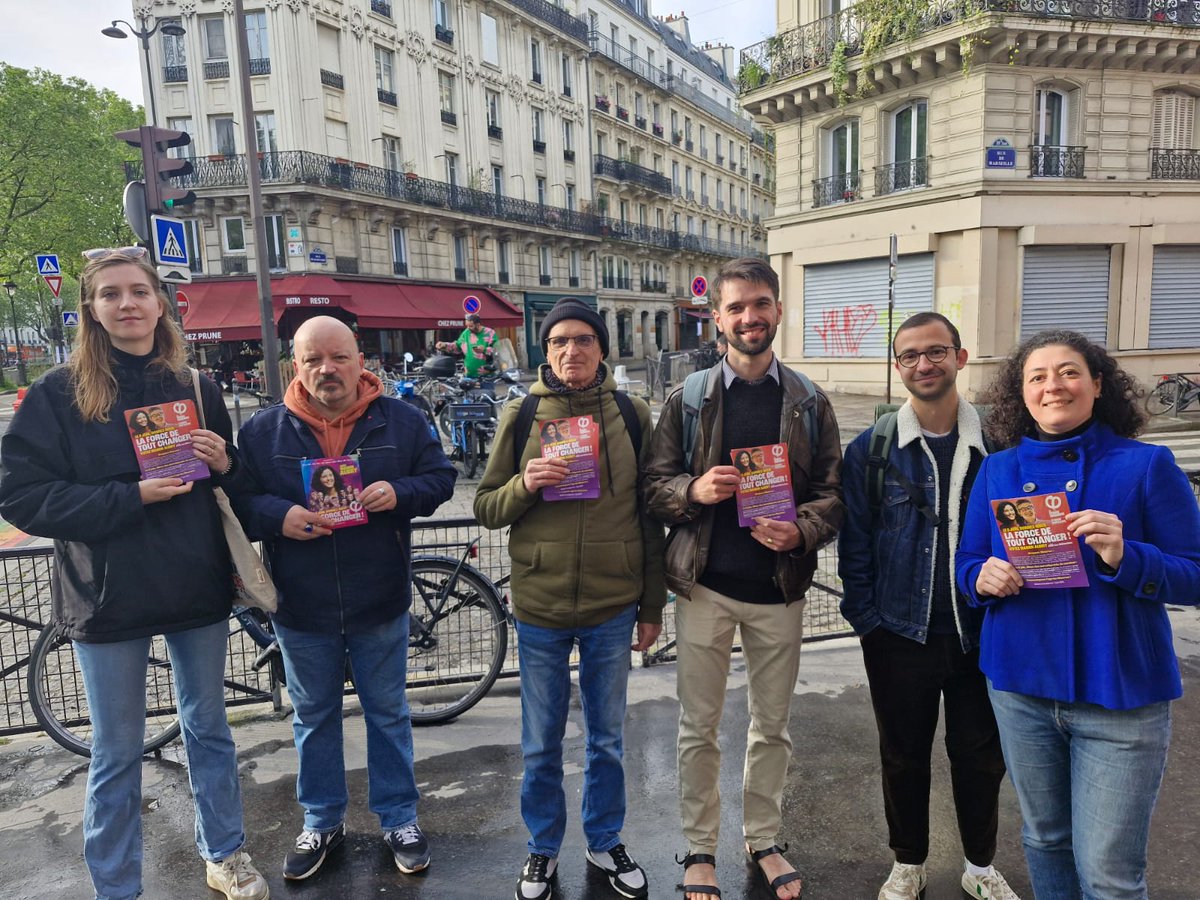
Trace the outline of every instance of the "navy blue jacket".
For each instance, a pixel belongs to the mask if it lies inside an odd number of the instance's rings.
[[[867,493],[867,462],[872,429],[867,429],[852,442],[845,453],[842,484],[847,516],[839,536],[839,572],[843,585],[841,612],[860,637],[879,627],[924,644],[927,640],[937,545],[935,526],[921,513],[890,469],[885,474],[884,490],[877,516],[872,514]],[[952,466],[947,522],[950,552],[949,569],[955,599],[954,617],[964,653],[978,645],[982,616],[969,606],[954,585],[955,557],[963,510],[985,451],[978,413],[960,396],[958,414],[959,440]],[[897,432],[889,453],[889,463],[923,491],[926,503],[936,512],[939,493],[937,466],[922,437],[920,424],[909,402],[897,412]]]
[[[1107,426],[1097,423],[1076,437],[1044,442],[1027,437],[1016,447],[986,458],[971,495],[957,562],[957,579],[971,603],[986,608],[980,665],[996,689],[1067,702],[1086,702],[1112,709],[1129,709],[1181,697],[1182,686],[1166,604],[1196,606],[1200,601],[1200,513],[1188,481],[1168,449],[1118,437]],[[987,557],[1007,558],[990,501],[1065,490],[1072,511],[1091,509],[1118,515],[1123,525],[1124,556],[1115,574],[1099,570],[1097,555],[1084,541],[1078,541],[1090,587],[1022,590],[1006,598],[979,595],[974,584]]]
[[[284,626],[301,631],[343,633],[366,630],[403,614],[410,607],[411,518],[430,515],[452,496],[456,472],[416,408],[393,398],[378,398],[370,404],[353,428],[343,455],[358,455],[364,487],[377,480],[388,480],[398,497],[394,511],[370,514],[368,524],[334,530],[331,536],[301,542],[281,536],[284,517],[292,506],[306,506],[308,488],[300,472],[301,459],[325,457],[309,426],[280,403],[258,413],[244,425],[237,437],[242,461],[261,489],[234,499],[234,508],[251,538],[264,540],[280,597],[276,617]]]

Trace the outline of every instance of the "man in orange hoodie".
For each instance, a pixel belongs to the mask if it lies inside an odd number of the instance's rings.
[[[295,333],[295,374],[282,403],[256,414],[239,432],[240,458],[261,489],[237,502],[237,511],[249,534],[265,542],[279,594],[279,608],[273,620],[286,671],[298,758],[297,797],[304,810],[304,825],[284,863],[284,877],[293,881],[310,877],[344,840],[347,799],[342,734],[342,695],[348,656],[366,724],[369,806],[378,817],[398,869],[410,874],[430,865],[430,846],[417,824],[418,793],[413,772],[412,732],[405,692],[408,640],[410,519],[429,515],[452,494],[456,473],[415,407],[382,395],[380,379],[366,371],[352,331],[338,319],[322,316],[307,320]],[[357,471],[361,487],[356,500],[367,513],[367,522],[331,528],[331,521],[307,507],[308,484],[300,470],[304,459]]]

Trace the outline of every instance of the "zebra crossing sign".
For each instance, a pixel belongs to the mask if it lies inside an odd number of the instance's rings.
[[[165,266],[187,268],[189,264],[189,255],[185,237],[185,229],[183,220],[155,215],[151,217],[154,242],[155,261]]]

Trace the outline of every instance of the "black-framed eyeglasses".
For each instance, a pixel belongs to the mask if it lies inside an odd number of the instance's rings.
[[[140,246],[128,246],[116,248],[95,248],[83,251],[81,256],[90,261],[94,261],[117,255],[133,260],[139,260],[145,258],[148,254],[147,248]]]
[[[897,360],[902,367],[911,368],[917,366],[922,355],[931,363],[940,363],[951,353],[961,349],[956,346],[935,345],[922,351],[907,350],[897,356]]]
[[[569,343],[574,342],[577,347],[584,350],[592,348],[598,339],[598,336],[594,334],[584,334],[573,336],[556,336],[550,337],[546,340],[550,347],[556,350],[562,350],[566,348]]]

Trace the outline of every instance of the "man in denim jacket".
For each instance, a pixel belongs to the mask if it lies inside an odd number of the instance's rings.
[[[842,485],[848,514],[839,539],[839,570],[845,588],[841,611],[860,637],[880,738],[883,793],[894,865],[878,900],[917,900],[926,888],[925,862],[928,852],[931,755],[942,697],[946,707],[946,744],[965,863],[962,886],[973,897],[1015,900],[1015,894],[991,864],[996,848],[999,788],[1005,769],[998,733],[979,662],[980,615],[960,597],[953,581],[954,555],[972,482],[986,452],[978,412],[957,394],[956,377],[968,359],[956,327],[941,314],[926,311],[907,318],[894,335],[896,370],[911,396],[897,413],[895,436],[887,453],[882,494],[874,505],[868,497],[868,481],[876,476],[868,467],[873,428],[861,433],[846,450]]]

